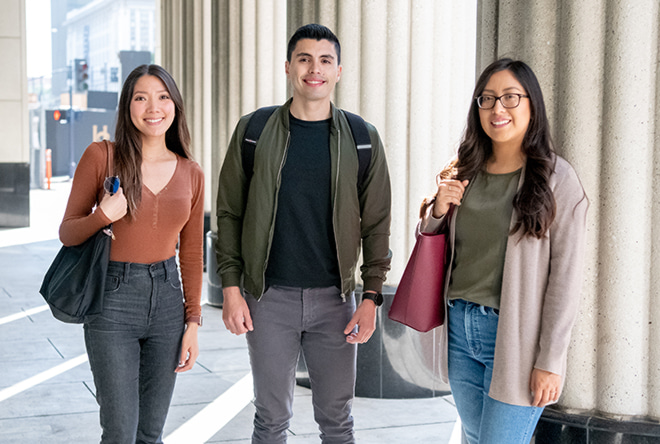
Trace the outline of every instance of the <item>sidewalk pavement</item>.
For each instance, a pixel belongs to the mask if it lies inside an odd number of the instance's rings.
[[[43,275],[60,247],[57,233],[70,189],[70,181],[53,182],[52,190],[31,190],[31,228],[0,229],[0,353],[0,443],[91,443],[99,441],[98,408],[94,396],[94,386],[84,347],[82,326],[62,323],[52,317],[38,291]],[[254,411],[249,361],[245,337],[232,335],[223,327],[221,309],[203,305],[204,322],[199,334],[201,354],[194,369],[179,376],[164,432],[165,444],[228,443],[250,443]],[[387,399],[355,398],[353,411],[357,439],[360,444],[409,443],[459,443],[456,423],[457,415],[451,396],[434,398],[393,400]],[[288,443],[320,443],[318,428],[313,419],[310,390],[297,386]]]

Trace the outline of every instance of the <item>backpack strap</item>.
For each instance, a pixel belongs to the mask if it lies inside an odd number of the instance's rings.
[[[260,136],[266,124],[270,117],[280,105],[258,108],[249,119],[242,141],[241,146],[242,165],[248,182],[250,182],[253,174],[255,151]],[[358,115],[342,110],[348,121],[357,150],[359,164],[358,173],[358,192],[361,192],[371,160],[371,152],[372,148],[370,136],[365,121]]]
[[[242,163],[245,174],[249,183],[253,174],[255,152],[257,143],[265,125],[272,114],[280,106],[276,105],[267,107],[260,108],[255,111],[249,120],[242,140],[241,149]]]
[[[371,160],[371,152],[372,148],[370,136],[365,122],[361,116],[342,110],[347,118],[357,150],[359,164],[358,173],[358,192],[361,192]]]

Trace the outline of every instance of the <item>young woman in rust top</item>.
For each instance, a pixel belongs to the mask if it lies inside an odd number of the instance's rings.
[[[96,396],[99,404],[103,443],[160,443],[177,373],[191,369],[198,355],[197,329],[201,323],[201,295],[203,264],[203,206],[204,178],[200,167],[190,158],[190,138],[180,93],[171,76],[158,65],[141,65],[127,77],[120,96],[114,144],[109,144],[114,173],[122,184],[113,196],[104,192],[103,185],[107,169],[108,149],[105,143],[93,143],[87,148],[78,165],[63,222],[60,228],[60,240],[66,245],[80,244],[109,223],[113,223],[114,236],[105,288],[103,315],[84,325],[86,346],[96,388]],[[177,242],[179,246],[180,279],[175,259]]]

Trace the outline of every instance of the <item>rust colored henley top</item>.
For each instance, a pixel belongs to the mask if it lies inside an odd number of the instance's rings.
[[[115,238],[112,242],[110,260],[116,261],[148,264],[165,260],[175,255],[177,243],[179,243],[179,259],[185,304],[186,321],[191,319],[198,320],[201,315],[201,295],[203,276],[203,235],[204,179],[202,170],[196,162],[177,156],[177,164],[174,174],[166,186],[155,195],[143,184],[142,199],[133,221],[126,216],[112,224]],[[80,244],[111,222],[100,208],[94,208],[103,196],[102,184],[107,173],[107,151],[105,143],[94,142],[85,150],[76,169],[71,192],[59,233],[62,243],[68,246]]]

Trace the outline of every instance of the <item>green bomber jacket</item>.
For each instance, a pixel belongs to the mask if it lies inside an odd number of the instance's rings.
[[[251,114],[242,117],[235,128],[220,172],[217,197],[217,216],[218,236],[215,246],[218,268],[223,287],[240,286],[259,300],[265,290],[265,275],[274,229],[281,174],[289,144],[289,112],[291,98],[275,111],[264,127],[255,150],[253,175],[249,183],[242,166],[241,143]],[[363,261],[360,267],[364,290],[381,291],[391,260],[389,245],[391,210],[391,191],[389,174],[383,144],[374,126],[367,123],[372,145],[371,160],[361,194],[357,188],[359,162],[355,144],[347,118],[341,110],[332,105],[330,143],[331,161],[333,224],[343,297],[349,295],[355,288],[355,277],[361,246]]]

